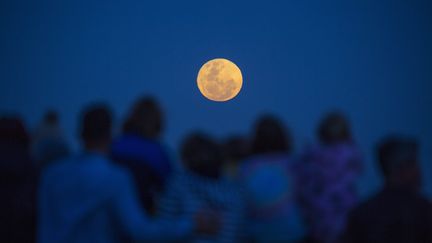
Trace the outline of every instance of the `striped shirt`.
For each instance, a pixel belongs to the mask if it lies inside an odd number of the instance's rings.
[[[166,193],[161,199],[159,205],[160,207],[158,212],[160,217],[168,220],[180,216],[193,216],[199,211],[208,209],[218,213],[221,218],[221,229],[219,233],[212,236],[195,233],[188,242],[241,242],[245,205],[240,188],[232,182],[226,181],[222,179],[214,179],[203,177],[188,171],[182,171],[176,174],[168,185]]]

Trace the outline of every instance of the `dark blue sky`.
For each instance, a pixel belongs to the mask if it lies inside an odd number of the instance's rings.
[[[367,169],[361,185],[364,193],[372,192],[379,184],[378,176],[373,166],[372,148],[379,138],[390,132],[397,132],[418,137],[423,145],[422,156],[428,183],[428,190],[432,195],[432,113],[432,7],[430,1],[359,1],[243,1],[181,1],[150,3],[143,1],[5,1],[0,2],[1,43],[0,48],[0,112],[16,111],[24,117],[29,125],[34,126],[47,108],[59,109],[70,142],[76,145],[76,126],[77,116],[83,105],[96,101],[105,101],[111,105],[119,122],[133,100],[141,94],[152,94],[160,100],[166,111],[168,127],[163,139],[174,148],[185,134],[193,129],[201,129],[219,137],[234,133],[247,133],[258,115],[264,112],[274,113],[283,119],[294,135],[298,149],[312,141],[316,124],[325,112],[335,109],[344,110],[352,120],[356,138],[366,155]],[[201,64],[217,56],[233,60],[243,72],[244,86],[238,98],[225,103],[216,103],[207,100],[200,95],[196,86],[196,76]]]

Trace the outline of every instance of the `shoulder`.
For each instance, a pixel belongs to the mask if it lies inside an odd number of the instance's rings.
[[[238,183],[234,181],[228,181],[226,180],[222,182],[221,183],[224,189],[225,188],[226,188],[226,192],[228,196],[233,202],[238,203],[243,203],[245,199],[245,193],[246,195],[245,189],[242,184]]]
[[[132,180],[131,179],[132,176],[128,169],[127,169],[120,165],[118,165],[110,161],[106,164],[107,176],[107,178],[115,182],[128,183]]]
[[[432,216],[432,205],[431,201],[430,201],[423,195],[419,193],[415,195],[415,199],[416,208],[421,211],[426,212],[427,212],[428,216]]]
[[[167,179],[166,190],[165,194],[186,193],[184,192],[188,191],[191,179],[187,174],[187,173],[182,170],[179,170],[174,173]]]
[[[74,163],[77,159],[76,156],[68,156],[70,157],[63,158],[56,161],[46,166],[42,171],[41,176],[42,180],[61,174],[68,171],[70,166],[74,164]]]
[[[349,212],[349,218],[352,220],[357,220],[369,214],[372,209],[374,204],[373,201],[374,200],[367,200],[369,201],[362,202],[354,208]]]
[[[367,199],[362,201],[354,208],[353,212],[355,212],[358,214],[365,213],[365,212],[373,210],[381,204],[382,204],[383,199],[385,198],[384,192],[385,191],[381,190],[374,193]]]
[[[131,176],[128,170],[120,165],[114,163],[106,157],[102,156],[94,156],[86,158],[90,161],[83,161],[83,163],[87,163],[88,168],[85,173],[86,173],[88,177],[93,177],[88,180],[98,181],[96,183],[101,187],[108,188],[106,189],[112,188],[116,188],[120,187],[125,184],[131,184]]]
[[[231,205],[231,207],[235,207],[242,203],[244,198],[244,192],[240,183],[230,180],[224,178],[220,178],[216,180],[210,180],[204,181],[203,185],[205,185],[208,191],[214,195],[214,200],[222,203],[225,205]]]
[[[378,191],[380,192],[377,192],[368,199],[362,202],[361,202],[354,208],[349,212],[349,220],[358,224],[358,223],[362,222],[365,223],[364,221],[368,220],[372,220],[372,221],[376,218],[374,217],[379,217],[383,212],[383,208],[386,204],[385,197],[383,194],[383,191]]]

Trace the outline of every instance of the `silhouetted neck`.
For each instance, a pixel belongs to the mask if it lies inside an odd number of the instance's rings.
[[[94,153],[103,155],[107,155],[109,152],[109,147],[108,143],[102,142],[104,143],[100,142],[102,143],[86,143],[85,146],[85,151],[90,153]]]

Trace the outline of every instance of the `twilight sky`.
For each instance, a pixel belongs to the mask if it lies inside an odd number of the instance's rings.
[[[298,151],[306,144],[314,141],[315,126],[324,113],[335,109],[344,111],[352,121],[355,137],[366,157],[366,170],[360,186],[365,195],[377,189],[380,183],[372,155],[373,146],[382,136],[392,132],[416,136],[422,144],[422,159],[428,193],[432,195],[432,28],[432,1],[373,0],[343,1],[164,1],[98,1],[90,0],[60,1],[19,1],[8,0],[0,2],[0,113],[19,113],[33,127],[47,108],[54,108],[60,112],[63,125],[70,143],[77,149],[76,133],[78,113],[89,102],[107,102],[113,109],[118,124],[132,102],[141,94],[151,94],[159,99],[166,112],[167,124],[164,141],[175,149],[183,136],[192,130],[200,129],[221,138],[233,133],[247,133],[258,114],[273,113],[281,118],[292,131]],[[201,65],[210,59],[219,57],[230,59],[242,69],[244,86],[238,97],[226,103],[211,102],[201,96],[196,85],[196,76]]]

